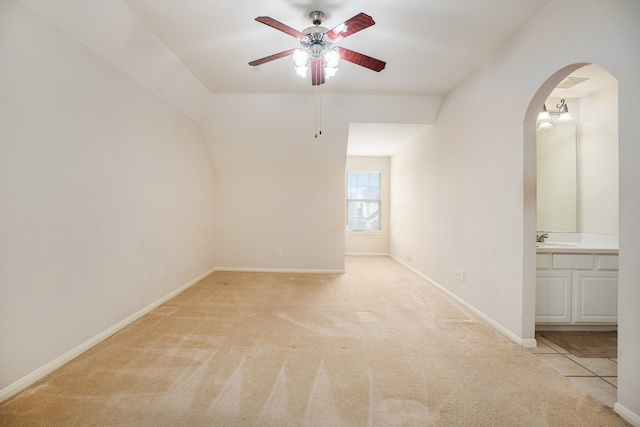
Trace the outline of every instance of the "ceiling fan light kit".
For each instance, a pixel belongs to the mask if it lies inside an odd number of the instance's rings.
[[[379,72],[385,68],[387,63],[345,48],[333,47],[334,43],[371,26],[375,24],[372,18],[366,14],[361,13],[342,23],[330,30],[320,25],[326,16],[322,11],[313,11],[309,15],[313,25],[300,32],[270,17],[257,17],[256,21],[263,23],[298,39],[302,47],[278,53],[250,62],[249,65],[254,66],[260,65],[273,60],[292,55],[296,73],[302,77],[306,77],[310,68],[312,85],[316,86],[324,84],[326,80],[335,75],[338,70],[338,63],[342,60]]]

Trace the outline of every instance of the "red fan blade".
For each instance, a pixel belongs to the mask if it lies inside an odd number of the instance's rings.
[[[340,40],[369,27],[375,24],[374,20],[369,16],[364,13],[360,13],[332,29],[326,33],[326,37],[333,42]]]
[[[377,59],[368,56],[348,49],[343,48],[339,48],[339,51],[341,59],[372,70],[378,72],[382,71],[385,67],[386,63]]]
[[[290,27],[272,18],[268,17],[257,17],[255,20],[264,24],[272,27],[294,37],[300,40],[304,40],[307,36],[301,32]]]
[[[312,85],[315,86],[321,85],[325,83],[324,64],[322,59],[315,59],[311,61],[311,69]]]
[[[285,51],[275,54],[250,62],[249,65],[253,66],[257,66],[280,58],[292,55],[295,50],[296,49],[291,49],[286,51]]]

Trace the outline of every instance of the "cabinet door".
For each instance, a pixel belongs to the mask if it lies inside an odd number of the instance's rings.
[[[597,271],[578,271],[576,274],[576,289],[575,322],[617,322],[617,272]]]
[[[536,322],[545,323],[571,322],[571,298],[572,280],[571,271],[538,271],[536,281]]]

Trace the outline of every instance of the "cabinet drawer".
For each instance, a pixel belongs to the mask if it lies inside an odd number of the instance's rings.
[[[551,254],[537,254],[536,257],[536,268],[539,269],[549,269],[552,267],[551,262]]]
[[[597,255],[597,270],[618,270],[618,255]]]
[[[594,269],[594,256],[585,254],[553,254],[553,268],[558,269]]]

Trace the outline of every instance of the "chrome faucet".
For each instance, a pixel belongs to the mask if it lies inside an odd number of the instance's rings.
[[[548,234],[544,233],[546,234],[537,235],[536,242],[541,243],[545,242],[545,239],[548,238]]]

